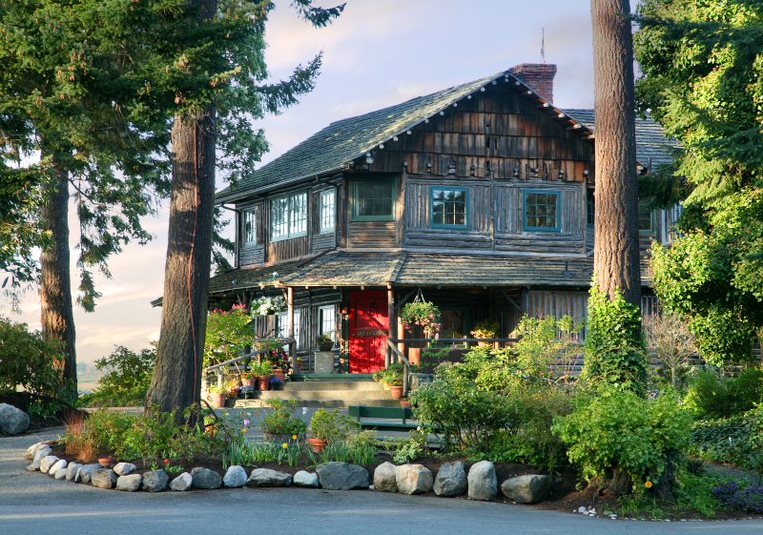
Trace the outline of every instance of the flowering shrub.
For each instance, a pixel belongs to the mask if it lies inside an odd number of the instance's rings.
[[[736,482],[732,481],[718,486],[713,489],[713,495],[725,504],[737,510],[749,513],[759,514],[763,513],[763,485],[742,487]]]
[[[206,367],[232,359],[240,355],[253,342],[253,333],[250,326],[251,318],[246,305],[234,305],[229,312],[217,308],[208,314],[204,354],[204,367]]]
[[[257,316],[266,316],[284,310],[286,307],[286,300],[281,296],[270,297],[268,296],[264,296],[257,299],[253,300],[251,305],[252,311],[252,315]]]
[[[404,305],[400,313],[400,319],[405,329],[411,331],[418,327],[422,328],[426,338],[436,336],[440,331],[442,326],[440,309],[434,303],[425,301],[414,301]]]

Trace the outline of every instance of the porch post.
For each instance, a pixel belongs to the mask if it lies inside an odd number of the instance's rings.
[[[287,287],[287,335],[290,339],[294,339],[295,335],[295,327],[294,320],[295,316],[294,311],[294,287]],[[296,341],[289,343],[290,353],[290,357],[293,363],[296,363]]]
[[[391,339],[397,339],[397,316],[395,302],[395,292],[391,284],[387,286],[388,302],[388,320],[389,324],[388,331],[388,337]],[[387,348],[385,367],[389,367],[391,354],[389,348]]]

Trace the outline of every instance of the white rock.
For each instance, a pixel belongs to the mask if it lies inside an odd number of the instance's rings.
[[[56,473],[59,469],[64,469],[67,467],[68,463],[65,459],[60,459],[56,462],[49,468],[48,473],[50,475],[55,475]]]
[[[36,451],[33,460],[31,464],[27,466],[27,470],[33,471],[40,470],[40,467],[42,459],[48,456],[53,450],[46,444],[39,447]]]
[[[498,486],[494,463],[487,461],[481,461],[472,465],[467,476],[468,486],[468,497],[473,500],[490,501],[494,499],[498,492]]]
[[[317,474],[308,472],[303,470],[300,470],[294,474],[293,479],[293,483],[295,486],[311,488],[319,488],[319,480]]]
[[[223,478],[223,486],[230,488],[239,488],[246,485],[248,477],[244,468],[238,465],[232,465],[227,470]]]
[[[41,459],[39,467],[40,471],[44,473],[48,473],[50,469],[54,464],[60,460],[57,456],[51,455],[47,455]]]
[[[116,489],[122,491],[133,492],[137,491],[140,487],[142,482],[142,476],[139,474],[131,474],[118,477],[116,484]]]
[[[176,491],[186,491],[190,489],[192,485],[193,479],[192,475],[188,472],[184,472],[178,476],[171,481],[169,486],[171,490]]]
[[[397,475],[397,467],[393,464],[389,462],[384,462],[376,467],[373,474],[373,483],[374,489],[383,492],[398,492]]]
[[[124,462],[120,462],[115,465],[113,469],[115,473],[119,476],[124,476],[130,474],[136,470],[136,465],[130,463]]]
[[[587,514],[588,510],[587,511],[587,507],[583,506],[580,506],[577,511],[578,513],[583,514]]]
[[[45,442],[38,442],[34,444],[33,444],[27,448],[25,455],[25,459],[29,460],[33,460],[37,451],[42,445],[46,445]]]
[[[59,480],[63,480],[66,478],[67,472],[67,468],[59,468],[54,474],[54,479]]]
[[[80,463],[72,462],[67,465],[66,481],[74,481],[75,476],[77,471],[82,466]]]
[[[427,493],[431,491],[433,487],[434,477],[431,471],[427,468],[420,464],[405,464],[397,467],[396,472],[396,482],[399,493],[411,495]]]

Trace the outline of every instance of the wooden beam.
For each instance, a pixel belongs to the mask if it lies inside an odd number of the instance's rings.
[[[523,312],[521,307],[512,297],[508,295],[504,289],[500,289],[500,291],[505,298],[517,311],[521,313]]]
[[[295,319],[294,292],[294,287],[287,287],[286,291],[287,295],[287,337],[295,341],[290,344],[290,356],[295,363],[296,353],[295,326],[294,319]]]

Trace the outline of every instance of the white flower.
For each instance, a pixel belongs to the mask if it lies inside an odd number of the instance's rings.
[[[307,407],[302,407],[302,413],[303,415],[307,414]]]

